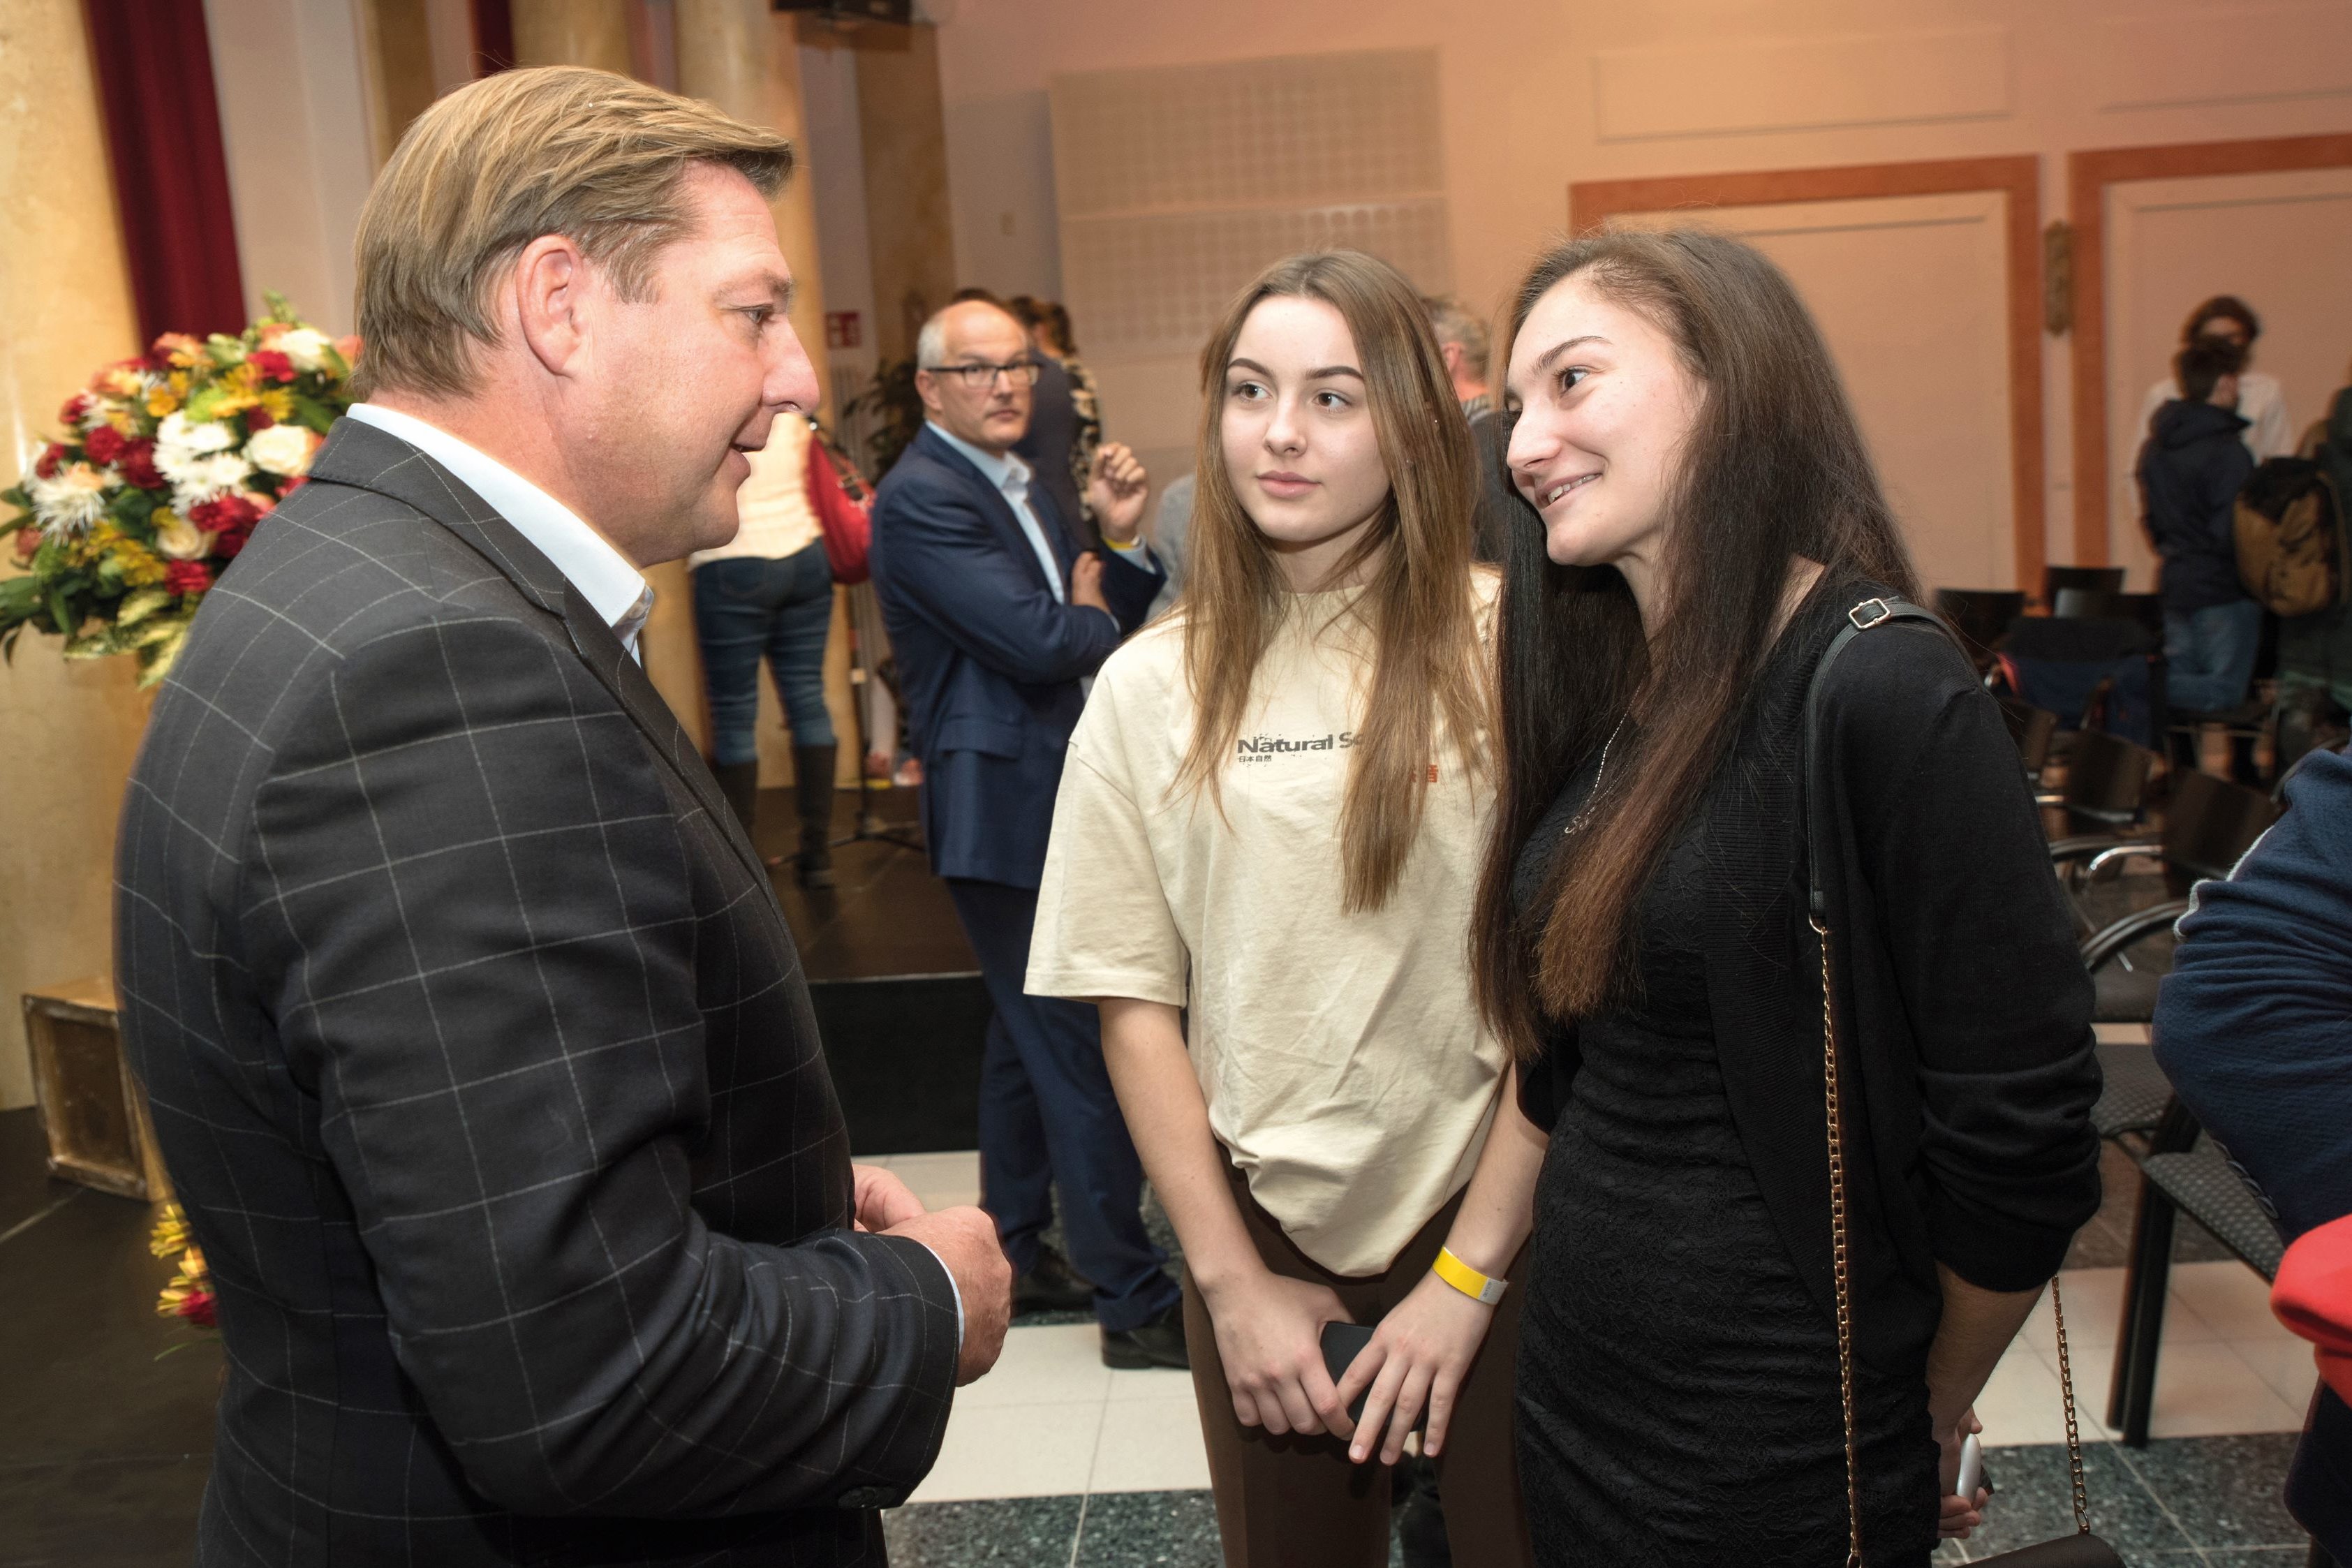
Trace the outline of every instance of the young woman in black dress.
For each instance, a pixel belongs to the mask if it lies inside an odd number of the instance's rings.
[[[1897,623],[1858,637],[1824,688],[1821,748],[1809,775],[1799,729],[1808,680],[1850,607],[1879,595],[1916,595],[1911,566],[1823,342],[1789,282],[1762,255],[1727,237],[1680,231],[1588,237],[1543,255],[1517,294],[1508,377],[1513,479],[1536,510],[1510,542],[1501,624],[1504,776],[1475,940],[1482,1005],[1517,1058],[1521,1108],[1551,1139],[1535,1195],[1518,1390],[1521,1473],[1538,1558],[1553,1563],[1826,1564],[1846,1559],[1850,1518],[1832,1270],[1821,952],[1805,909],[1808,775],[1822,781],[1844,1097],[1863,1560],[1924,1565],[1941,1534],[1966,1536],[1987,1500],[1950,1495],[1977,1394],[2098,1198],[2090,997],[2011,742],[1968,663],[1933,626]]]

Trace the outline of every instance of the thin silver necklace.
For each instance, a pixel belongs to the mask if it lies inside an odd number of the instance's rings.
[[[1591,789],[1583,806],[1575,813],[1562,830],[1563,837],[1573,836],[1586,826],[1597,809],[1612,749],[1631,711],[1622,715],[1605,742]]]

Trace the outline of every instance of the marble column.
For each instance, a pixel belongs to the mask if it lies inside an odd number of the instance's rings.
[[[10,214],[0,236],[0,489],[12,485],[55,425],[58,406],[103,364],[138,353],[137,329],[80,5],[75,0],[9,0],[8,26],[0,34],[0,209]],[[18,999],[25,990],[111,973],[111,849],[120,801],[148,710],[129,658],[66,664],[54,639],[26,630],[0,681],[0,1108],[30,1103],[30,1080]]]
[[[512,0],[510,14],[519,66],[583,65],[626,75],[632,73],[628,0]]]

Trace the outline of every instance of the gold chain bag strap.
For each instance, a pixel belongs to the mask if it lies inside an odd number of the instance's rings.
[[[1818,663],[1808,691],[1802,729],[1809,820],[1810,924],[1819,939],[1822,996],[1824,1096],[1832,1239],[1832,1268],[1849,1521],[1847,1568],[1862,1568],[1860,1458],[1855,1398],[1843,1090],[1823,862],[1825,797],[1818,786],[1820,697],[1826,675],[1838,655],[1860,632],[1894,621],[1920,621],[1944,630],[1941,620],[1906,600],[1874,598],[1855,605]],[[2090,1530],[2077,1419],[2059,1287],[2054,1278],[2051,1284],[2076,1533],[1977,1562],[2018,1568],[2123,1568],[2122,1559]]]

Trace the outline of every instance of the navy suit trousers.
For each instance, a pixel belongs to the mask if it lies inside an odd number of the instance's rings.
[[[986,1037],[979,1112],[983,1205],[996,1221],[1001,1239],[1017,1274],[1034,1267],[1042,1234],[1053,1218],[1053,1190],[1058,1186],[1067,1257],[1075,1268],[1095,1283],[1097,1319],[1109,1331],[1126,1331],[1151,1321],[1178,1301],[1180,1289],[1165,1268],[1167,1256],[1146,1234],[1140,1213],[1142,1171],[1107,1073],[1096,1007],[1066,999],[1028,995],[1024,989],[1037,899],[1036,889],[951,877],[946,885],[976,955],[994,1009]]]

